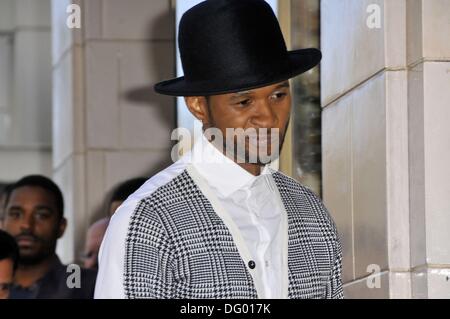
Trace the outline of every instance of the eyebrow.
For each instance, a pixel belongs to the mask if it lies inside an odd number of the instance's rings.
[[[53,212],[53,209],[49,206],[41,205],[39,205],[35,207],[35,210],[41,209],[45,209],[51,211],[49,212]]]
[[[235,99],[243,96],[252,94],[254,92],[251,90],[247,91],[243,91],[234,93],[231,97],[233,99]],[[273,89],[276,90],[283,88],[290,88],[290,84],[289,81],[286,81],[278,85]]]
[[[53,209],[49,206],[43,205],[39,205],[35,207],[34,206],[34,210],[42,209],[49,210],[51,212],[53,212]],[[19,210],[23,210],[21,206],[15,205],[10,207],[9,206],[8,210],[13,210],[11,209]]]
[[[18,210],[22,210],[22,207],[20,206],[15,205],[13,206],[9,206],[11,207],[6,206],[5,209],[6,210],[11,210],[13,209]]]

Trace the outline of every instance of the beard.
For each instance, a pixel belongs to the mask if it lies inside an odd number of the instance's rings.
[[[269,128],[262,128],[270,138],[266,137],[267,143],[260,143],[260,135],[256,133],[256,137],[251,138],[245,137],[246,133],[244,133],[244,141],[242,141],[242,136],[238,136],[241,134],[232,134],[233,139],[229,138],[229,135],[217,128],[216,121],[212,115],[211,108],[208,97],[206,97],[207,103],[209,122],[203,125],[203,131],[204,133],[211,129],[219,130],[222,133],[218,135],[223,137],[217,141],[217,138],[211,139],[210,135],[206,134],[207,139],[218,149],[223,151],[224,155],[228,157],[238,164],[249,163],[255,164],[259,166],[264,166],[279,158],[285,140],[286,134],[290,121],[290,114],[288,117],[285,125],[282,130]],[[232,131],[244,130],[239,128],[231,128]],[[267,156],[261,156],[264,150]],[[271,131],[274,131],[277,130],[275,134]],[[228,131],[229,127],[225,130]],[[258,129],[250,128],[256,130]]]
[[[284,144],[288,123],[282,131],[278,129],[259,129],[259,134],[248,134],[248,130],[237,129],[233,134],[226,134],[226,137],[221,141],[212,141],[218,148],[224,150],[225,155],[238,164],[248,163],[263,166],[269,164],[275,160],[278,159]]]
[[[19,264],[21,265],[28,266],[32,266],[37,265],[41,263],[45,260],[54,255],[52,254],[44,254],[26,255],[20,254],[19,260]]]
[[[47,240],[28,232],[26,233],[22,233],[15,237],[16,241],[19,246],[19,264],[26,266],[31,266],[36,265],[51,257],[55,254],[56,244],[56,240]],[[33,240],[33,244],[30,246],[21,246],[19,241],[22,237],[26,237]]]

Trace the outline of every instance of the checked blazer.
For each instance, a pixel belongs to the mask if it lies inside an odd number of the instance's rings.
[[[125,253],[123,269],[123,285],[125,298],[191,298],[195,299],[238,298],[257,298],[258,294],[253,281],[252,270],[241,257],[232,235],[207,198],[188,171],[184,170],[175,177],[138,202],[130,217],[125,242]],[[342,255],[341,248],[336,227],[331,217],[319,198],[313,192],[292,179],[275,170],[272,175],[277,186],[287,215],[288,227],[288,297],[293,299],[298,298],[344,298],[341,279]]]

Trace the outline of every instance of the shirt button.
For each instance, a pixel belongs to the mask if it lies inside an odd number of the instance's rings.
[[[250,261],[249,261],[248,265],[250,269],[255,269],[256,265],[254,261],[252,260]]]

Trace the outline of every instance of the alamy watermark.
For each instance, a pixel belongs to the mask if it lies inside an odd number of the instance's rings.
[[[366,282],[366,284],[369,289],[377,289],[381,288],[381,268],[379,265],[375,264],[370,264],[369,266],[368,264],[366,271],[371,274],[367,277]]]
[[[382,15],[381,8],[379,4],[375,4],[371,3],[366,7],[366,11],[369,15],[367,17],[366,22],[366,26],[370,29],[381,29],[382,23]],[[71,4],[66,7],[66,13],[69,14],[66,21],[66,24],[69,29],[73,29],[75,28],[80,29],[82,24],[81,21],[81,7],[77,4]]]
[[[172,148],[171,155],[172,161],[176,162],[180,156],[184,154],[191,149],[192,141],[195,140],[197,144],[193,149],[192,158],[193,162],[200,161],[203,163],[213,162],[214,163],[224,163],[228,158],[239,164],[247,163],[264,165],[270,163],[279,158],[281,143],[281,137],[279,128],[249,128],[245,129],[241,128],[226,128],[225,133],[221,130],[217,128],[208,128],[203,131],[196,125],[193,139],[191,131],[185,128],[178,128],[173,131],[171,135],[171,140],[178,140],[178,143]],[[210,156],[205,156],[205,146],[198,134],[203,134],[208,141],[219,151],[226,157]]]
[[[75,28],[80,29],[81,27],[81,9],[79,5],[75,4],[70,4],[72,5],[67,6],[66,11],[69,15],[66,20],[66,24],[69,29],[73,29]]]
[[[81,288],[81,269],[79,265],[75,264],[71,264],[67,266],[66,271],[69,274],[66,281],[66,284],[69,289],[73,289],[77,288],[77,289]]]
[[[381,20],[382,18],[381,13],[381,9],[380,5],[376,4],[371,4],[367,6],[366,11],[369,14],[366,20],[366,24],[369,29],[380,29],[381,27]]]

